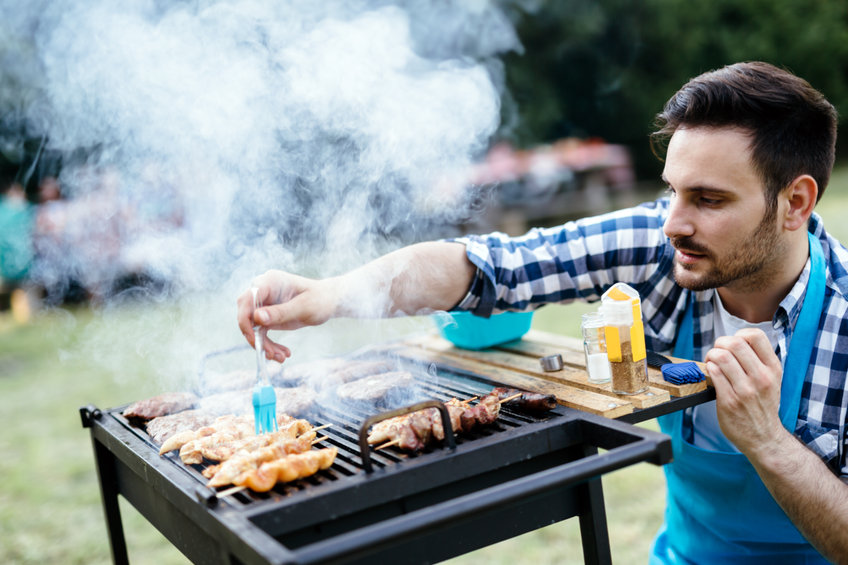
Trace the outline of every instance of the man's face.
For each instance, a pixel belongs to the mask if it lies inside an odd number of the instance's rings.
[[[774,274],[780,267],[780,257],[784,255],[786,244],[780,237],[774,213],[767,214],[764,187],[750,160],[749,136],[738,129],[691,128],[677,130],[670,140],[663,177],[671,192],[671,209],[663,230],[676,250],[674,270],[675,279],[683,287],[694,290],[725,287],[743,291],[759,290],[767,287]]]

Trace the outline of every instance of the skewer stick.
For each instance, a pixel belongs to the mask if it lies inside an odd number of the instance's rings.
[[[523,393],[519,393],[514,395],[513,395],[503,399],[497,403],[502,404],[520,397],[524,394]]]
[[[329,439],[328,436],[322,436],[311,441],[311,445],[315,445],[318,443],[326,440]]]
[[[461,401],[460,403],[463,404],[470,404],[470,403],[478,398],[478,396],[474,396],[466,400]]]
[[[316,431],[316,432],[320,430],[325,429],[332,426],[333,424],[331,423],[326,424],[321,426],[311,428],[309,431]]]
[[[381,445],[374,448],[376,450],[384,449],[398,444],[399,440],[395,439],[387,442]]]
[[[217,493],[217,498],[222,498],[238,493],[248,488],[243,485],[239,486],[234,486],[230,488],[224,490]]]

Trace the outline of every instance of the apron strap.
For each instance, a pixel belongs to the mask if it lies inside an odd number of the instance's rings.
[[[800,405],[802,390],[810,364],[815,362],[812,358],[817,338],[819,322],[823,312],[826,277],[823,249],[819,240],[808,232],[809,249],[811,264],[809,279],[803,305],[791,336],[781,384],[781,402],[779,414],[784,427],[791,432],[795,431]]]
[[[693,312],[694,294],[690,292],[687,297],[687,303],[683,318],[679,324],[673,352],[673,356],[683,359],[694,360],[694,316]]]

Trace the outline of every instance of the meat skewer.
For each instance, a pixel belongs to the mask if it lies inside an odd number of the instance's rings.
[[[398,444],[400,442],[399,441],[395,439],[387,442],[374,448],[375,450],[379,450],[387,448]]]
[[[257,469],[251,470],[234,479],[233,483],[237,485],[244,485],[257,492],[267,492],[278,482],[288,482],[313,475],[319,471],[329,468],[334,461],[338,451],[336,447],[322,449],[293,454],[276,460],[262,463]]]
[[[204,470],[204,476],[211,475],[207,486],[214,487],[223,486],[227,484],[241,484],[236,482],[241,475],[259,468],[264,463],[283,458],[289,455],[310,451],[315,435],[313,431],[294,439],[284,440],[262,448],[249,451],[243,451],[235,454],[219,465],[211,466]]]
[[[537,414],[552,410],[557,406],[556,397],[551,394],[546,394],[531,392],[513,388],[503,387],[496,387],[491,393],[496,395],[509,407],[520,411]]]
[[[372,445],[381,444],[377,449],[382,449],[396,445],[401,449],[409,451],[418,451],[430,443],[443,440],[445,436],[444,429],[439,410],[434,407],[381,421],[374,425],[368,437],[368,443]],[[497,418],[500,406],[498,397],[492,394],[483,397],[475,406],[470,406],[468,401],[461,401],[454,398],[445,403],[448,412],[451,427],[454,432],[469,432],[478,426],[492,424]]]
[[[519,393],[513,395],[505,398],[500,399],[498,403],[502,404],[506,403],[523,396],[523,394],[519,392]]]
[[[217,498],[223,498],[237,493],[247,489],[247,485],[240,485],[238,486],[234,486],[224,490],[217,493]]]
[[[207,444],[215,443],[223,435],[233,436],[229,439],[242,438],[252,434],[251,430],[255,430],[252,418],[232,415],[225,415],[217,418],[208,425],[193,429],[184,430],[172,435],[162,443],[159,453],[161,455],[174,450],[182,450],[185,445],[210,436],[216,436],[214,440],[206,440]],[[305,420],[297,420],[290,416],[283,414],[278,417],[279,428],[290,427],[295,421],[301,430],[297,433],[302,433],[303,429],[308,429],[311,425]]]

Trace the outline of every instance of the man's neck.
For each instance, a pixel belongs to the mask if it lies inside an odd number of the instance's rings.
[[[771,321],[781,301],[787,296],[803,271],[809,255],[806,230],[803,234],[803,240],[799,237],[794,238],[782,260],[776,263],[768,276],[760,277],[758,284],[752,284],[748,281],[738,281],[730,285],[717,289],[723,304],[728,312],[737,317],[752,323]]]

